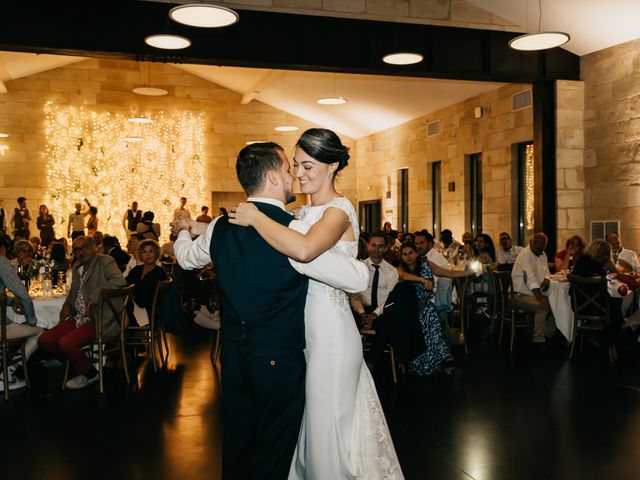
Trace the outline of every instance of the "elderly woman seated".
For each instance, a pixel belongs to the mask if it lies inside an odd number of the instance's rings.
[[[23,269],[28,268],[34,264],[34,257],[35,251],[31,243],[27,240],[19,240],[14,243],[12,250],[12,253],[14,257],[14,267],[17,267],[18,271],[21,271]]]
[[[149,321],[155,292],[158,282],[166,279],[166,274],[163,268],[156,263],[160,257],[160,246],[155,240],[145,239],[139,243],[136,254],[138,258],[142,263],[131,269],[126,278],[127,284],[132,284],[136,285],[134,296],[134,301],[135,305],[130,304],[129,319],[135,319],[139,325],[146,325]]]

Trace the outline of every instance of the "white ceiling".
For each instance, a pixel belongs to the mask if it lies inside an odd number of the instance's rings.
[[[176,65],[176,67],[240,93],[245,101],[257,100],[315,123],[335,130],[356,139],[393,126],[499,87],[499,84],[486,84],[475,82],[458,82],[411,78],[338,74],[195,65]],[[565,45],[566,49],[580,56],[640,37],[640,0],[466,0],[471,4],[504,18],[522,27],[523,31],[538,31],[539,1],[542,7],[542,30],[564,30],[571,35],[571,41]],[[6,90],[7,81],[84,60],[80,57],[0,52],[0,93]],[[322,106],[315,103],[316,98],[333,95],[344,96],[349,102],[341,106]]]
[[[562,47],[577,55],[581,56],[632,40],[640,38],[640,0],[465,0],[469,3],[522,27],[523,31],[537,32],[541,4],[542,13],[541,22],[541,30],[567,32],[572,39]]]

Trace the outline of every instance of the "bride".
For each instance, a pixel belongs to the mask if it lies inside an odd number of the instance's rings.
[[[289,476],[289,480],[302,479],[403,479],[402,473],[372,378],[363,360],[360,336],[350,310],[346,293],[310,279],[305,312],[306,359],[307,363],[305,413]],[[334,182],[336,174],[348,165],[348,148],[343,146],[338,136],[330,130],[314,128],[306,131],[295,146],[294,169],[303,193],[310,195],[311,205],[302,208],[301,220],[313,226],[305,236],[271,220],[249,203],[240,204],[229,215],[231,223],[253,227],[275,249],[297,261],[308,262],[329,249],[337,249],[356,257],[359,229],[355,209],[348,200],[336,192]]]

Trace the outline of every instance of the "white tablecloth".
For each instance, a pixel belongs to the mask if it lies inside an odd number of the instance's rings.
[[[573,311],[571,307],[571,302],[569,292],[570,285],[568,281],[560,281],[551,279],[549,289],[544,293],[548,298],[551,310],[554,316],[556,326],[567,340],[571,341],[573,332]]]
[[[34,308],[37,321],[37,326],[47,329],[51,328],[58,324],[59,320],[59,315],[66,298],[66,294],[58,297],[42,298],[33,299]],[[16,323],[24,323],[26,320],[24,316],[15,314],[12,308],[7,308],[7,318]]]

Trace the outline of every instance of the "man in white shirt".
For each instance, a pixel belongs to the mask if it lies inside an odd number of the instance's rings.
[[[90,212],[88,210],[82,211],[82,204],[79,202],[75,204],[75,209],[74,213],[70,214],[69,217],[67,227],[67,237],[71,237],[74,241],[77,237],[85,235],[85,228],[86,218]],[[85,198],[87,205],[91,206]]]
[[[416,247],[420,256],[425,258],[429,262],[445,269],[449,270],[449,264],[446,258],[435,247],[434,237],[430,234],[425,232],[420,232],[415,234],[415,241]],[[451,295],[451,279],[434,275],[433,284],[434,297],[433,301],[438,311],[449,310],[452,302]]]
[[[550,282],[548,278],[550,274],[548,266],[548,260],[544,250],[548,241],[545,233],[537,232],[531,238],[528,246],[521,251],[515,261],[512,272],[513,287],[515,294],[514,298],[516,307],[526,311],[535,313],[533,339],[534,343],[545,343],[546,320],[550,310],[548,298],[542,294],[548,290]]]
[[[186,208],[187,198],[185,197],[181,197],[180,202],[180,206],[174,210],[173,222],[178,222],[184,220],[191,220],[191,216],[190,211]]]
[[[612,256],[615,264],[622,266],[626,272],[634,271],[636,272],[640,271],[640,261],[637,254],[633,251],[622,247],[619,234],[615,232],[611,232],[606,235],[606,241],[610,244]]]
[[[503,232],[499,234],[499,239],[500,247],[496,251],[496,263],[499,265],[514,264],[516,259],[518,255],[523,249],[523,247],[516,245],[514,245],[510,236],[507,232]]]

